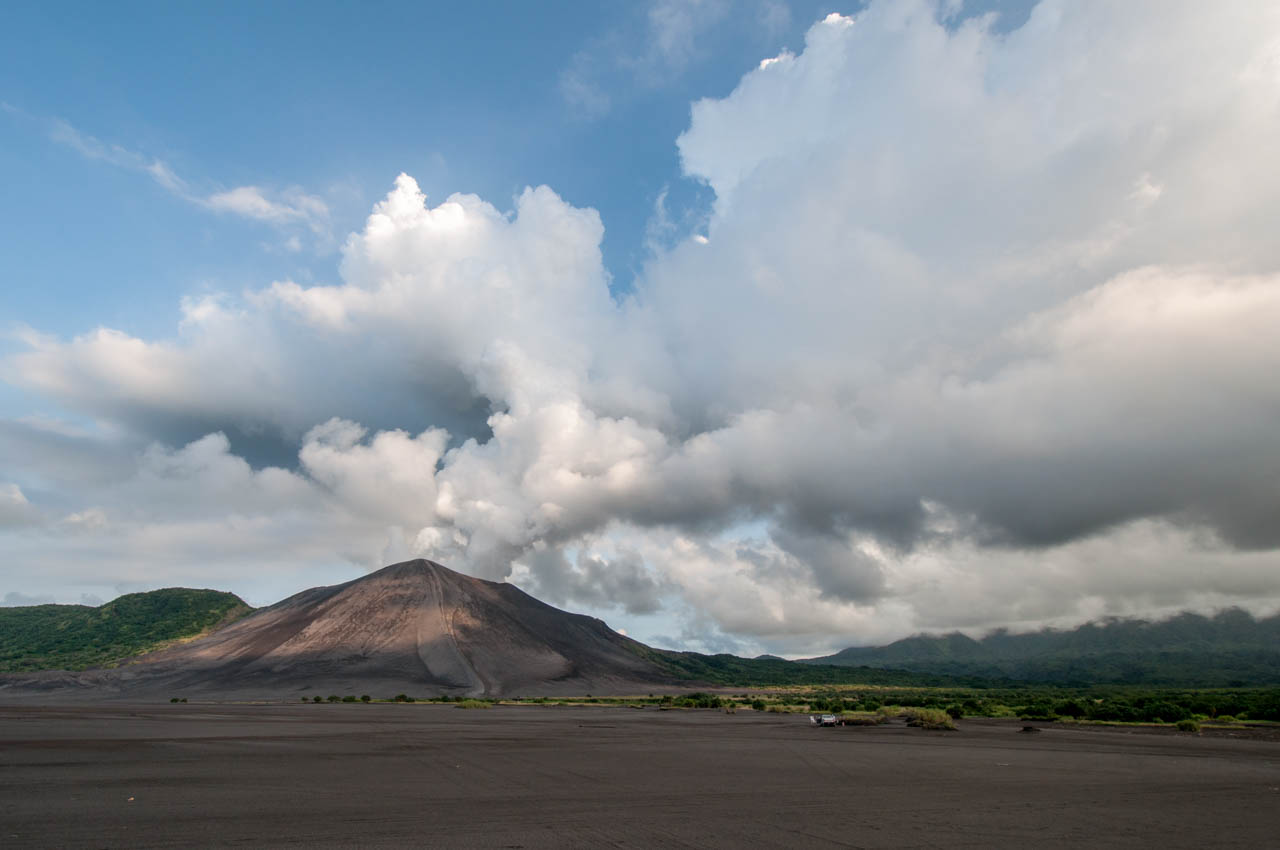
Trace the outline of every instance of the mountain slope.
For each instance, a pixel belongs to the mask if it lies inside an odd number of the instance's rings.
[[[959,634],[911,637],[883,647],[850,648],[830,656],[808,659],[804,663],[893,668],[942,675],[1070,684],[1125,684],[1213,686],[1280,684],[1280,616],[1257,620],[1239,609],[1230,609],[1210,618],[1186,612],[1162,623],[1139,620],[1114,620],[1087,624],[1070,631],[1047,630],[1023,635],[1000,630],[977,641]]]
[[[348,692],[482,695],[487,696],[616,690],[627,685],[668,681],[672,677],[641,654],[642,645],[612,631],[600,620],[555,609],[511,585],[467,577],[430,561],[418,560],[393,565],[347,584],[308,590],[261,610],[204,639],[146,656],[122,672],[121,685],[226,695]]]
[[[98,607],[79,605],[48,605],[0,608],[0,671],[15,672],[49,669],[81,670],[92,667],[112,666],[173,641],[189,639],[248,614],[252,609],[235,595],[218,591],[171,588],[125,595]]]

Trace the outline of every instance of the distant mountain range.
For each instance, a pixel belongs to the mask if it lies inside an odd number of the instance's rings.
[[[752,659],[655,649],[615,632],[598,619],[557,610],[509,584],[467,577],[428,560],[396,564],[346,584],[309,589],[256,612],[234,595],[206,590],[170,589],[125,596],[99,607],[53,605],[0,609],[0,679],[0,698],[63,697],[90,699],[189,695],[217,699],[275,698],[327,694],[500,696],[632,693],[695,687],[848,684],[918,687],[1007,680],[1059,684],[1153,684],[1224,686],[1280,683],[1280,616],[1258,621],[1236,609],[1208,618],[1186,614],[1165,622],[1111,621],[1070,630],[1017,635],[1001,631],[976,641],[959,634],[909,638],[884,647],[847,649],[832,656],[796,662],[766,655]]]
[[[1113,620],[1087,624],[1072,630],[1044,630],[1020,635],[1000,630],[976,640],[958,633],[935,636],[914,636],[882,647],[846,649],[833,655],[809,659],[801,663],[894,669],[965,679],[1000,680],[1063,684],[1131,684],[1211,687],[1280,684],[1280,615],[1258,620],[1236,607],[1210,617],[1184,613],[1165,621]]]

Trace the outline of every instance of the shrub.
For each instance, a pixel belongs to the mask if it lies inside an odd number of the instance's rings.
[[[878,725],[882,722],[882,718],[877,715],[858,714],[853,712],[842,712],[842,722],[847,726],[873,726]]]
[[[911,708],[906,711],[907,725],[920,728],[940,730],[956,730],[955,722],[945,711],[929,708]]]
[[[482,700],[470,699],[464,699],[455,704],[457,707],[463,709],[487,709],[491,707],[491,703]]]
[[[1054,711],[1052,706],[1045,702],[1037,702],[1022,706],[1018,710],[1018,715],[1022,721],[1051,721],[1056,720],[1057,716]]]
[[[1068,699],[1058,703],[1052,708],[1053,713],[1058,715],[1077,719],[1083,717],[1086,713],[1086,708],[1076,700],[1072,699]]]
[[[364,703],[371,703],[371,697],[366,694],[360,697],[360,701]]]
[[[1236,722],[1236,718],[1229,714],[1224,714],[1217,717],[1215,722],[1222,723],[1228,723],[1228,724]]]
[[[766,708],[766,702],[762,699],[756,699],[751,702],[751,708],[756,711],[764,711]]]
[[[1017,716],[1017,712],[1012,708],[1006,705],[999,703],[989,703],[979,712],[972,713],[981,713],[983,716],[996,718],[1001,717],[1013,717]]]
[[[674,704],[678,706],[690,708],[720,708],[724,703],[720,698],[714,695],[701,692],[693,692],[675,700]]]
[[[353,695],[348,695],[343,697],[341,701],[345,703],[353,703],[357,701],[357,698]]]
[[[331,695],[327,697],[327,701],[331,703],[337,703],[341,701],[341,697],[335,695]]]
[[[1089,717],[1094,720],[1128,722],[1139,720],[1139,712],[1126,702],[1115,700],[1104,700],[1092,707],[1089,711]]]
[[[318,695],[317,695],[313,697],[313,702],[316,703],[320,703],[322,702],[322,698]]]
[[[174,697],[170,699],[170,703],[179,703],[179,698],[175,697]]]
[[[1181,706],[1163,700],[1149,703],[1142,710],[1142,720],[1146,722],[1175,722],[1190,718],[1190,712]]]
[[[953,704],[946,707],[945,711],[947,715],[956,720],[961,719],[964,715],[964,711],[960,705]]]
[[[1198,733],[1201,728],[1199,721],[1192,718],[1184,718],[1186,719],[1179,720],[1176,725],[1179,731],[1188,732],[1193,732]]]

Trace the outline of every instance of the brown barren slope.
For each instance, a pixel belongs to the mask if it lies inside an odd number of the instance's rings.
[[[0,686],[0,697],[29,694],[133,697],[152,694],[220,699],[279,698],[301,694],[442,695],[492,696],[624,691],[669,682],[670,676],[635,652],[642,646],[611,630],[600,620],[555,609],[511,585],[464,576],[429,560],[398,563],[346,584],[310,589],[260,610],[204,638],[141,657],[135,664],[117,670],[11,678]]]

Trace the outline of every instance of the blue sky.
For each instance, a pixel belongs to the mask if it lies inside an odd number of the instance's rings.
[[[608,223],[605,252],[617,282],[626,286],[644,257],[645,225],[662,188],[681,182],[673,140],[687,123],[689,103],[694,96],[724,94],[750,64],[799,39],[814,14],[798,12],[774,33],[728,14],[679,71],[658,67],[629,73],[593,56],[612,106],[600,115],[564,98],[559,81],[575,56],[612,37],[643,52],[644,9],[630,4],[362,4],[306,3],[232,4],[204,7],[127,3],[21,7],[11,10],[2,40],[4,101],[20,112],[5,115],[3,156],[6,275],[25,284],[5,288],[5,314],[51,330],[71,333],[101,322],[135,332],[162,333],[176,318],[176,294],[285,276],[333,277],[334,251],[285,254],[263,249],[279,240],[260,226],[194,208],[138,174],[89,159],[50,138],[54,122],[63,121],[85,135],[166,164],[201,188],[297,186],[327,201],[336,235],[354,229],[400,171],[412,173],[432,200],[462,190],[504,204],[526,185],[549,184],[576,205],[596,207]],[[67,232],[78,234],[76,249],[67,251]]]
[[[230,587],[257,603],[415,554],[501,579],[673,645],[801,653],[928,630],[1078,622],[1088,617],[1279,601],[1272,525],[1274,436],[1253,427],[1274,392],[1253,382],[1275,351],[1264,335],[1278,259],[1264,222],[1276,215],[1273,8],[1246,0],[1226,4],[897,0],[844,4],[767,0],[660,0],[601,4],[30,4],[8,10],[0,47],[0,532],[13,567],[0,574],[0,597],[73,599],[177,583]]]
[[[501,206],[527,185],[549,184],[574,205],[597,208],[607,224],[603,250],[616,287],[627,288],[646,258],[646,227],[663,190],[678,215],[698,216],[709,199],[696,182],[682,178],[674,139],[688,125],[689,105],[695,98],[724,96],[759,59],[801,46],[805,29],[829,11],[852,11],[821,2],[729,5],[673,55],[657,53],[643,3],[452,4],[276,2],[196,6],[159,3],[25,5],[10,9],[1,39],[0,92],[12,110],[4,118],[0,164],[6,190],[0,213],[6,264],[3,315],[53,332],[74,333],[100,323],[148,335],[166,332],[177,318],[177,294],[235,287],[286,276],[332,280],[334,251],[280,252],[278,237],[260,225],[193,207],[136,172],[91,159],[52,138],[60,121],[100,143],[165,163],[199,190],[295,186],[326,201],[337,237],[356,228],[399,172],[412,173],[431,200],[471,191]],[[564,77],[578,68],[609,105],[595,108],[565,96]],[[1021,22],[1029,3],[970,4],[969,12],[999,7],[1006,25]]]

